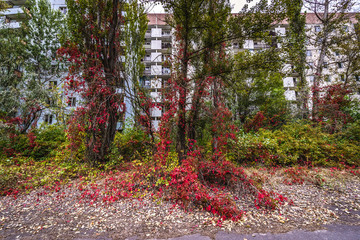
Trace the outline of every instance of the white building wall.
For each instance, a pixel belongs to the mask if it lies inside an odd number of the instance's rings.
[[[161,77],[160,79],[158,78],[156,79],[152,79],[151,82],[151,88],[161,88]]]
[[[289,90],[285,91],[285,99],[289,101],[295,101],[296,99],[296,95],[294,90]]]
[[[154,108],[152,108],[151,111],[151,116],[154,117],[161,117],[162,112],[161,109],[160,109],[156,107]]]
[[[162,37],[162,29],[160,28],[152,28],[151,31],[151,37]]]
[[[159,49],[161,49],[161,45],[162,41],[160,40],[151,40],[151,49],[161,50]]]
[[[162,60],[162,54],[159,52],[152,52],[151,55],[151,62],[161,62]]]
[[[285,88],[291,87],[295,87],[293,77],[286,77],[285,79],[284,77],[283,84]]]
[[[252,40],[245,40],[245,42],[243,46],[244,49],[254,49],[254,41]]]
[[[151,68],[151,75],[161,75],[162,73],[162,66],[160,65],[152,65]]]

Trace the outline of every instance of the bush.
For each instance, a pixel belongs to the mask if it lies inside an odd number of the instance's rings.
[[[4,157],[11,157],[15,156],[30,157],[36,160],[41,160],[50,157],[55,156],[57,148],[65,141],[65,130],[63,126],[55,125],[46,125],[38,129],[33,130],[28,133],[24,134],[19,134],[15,132],[8,133],[9,137],[5,138],[0,141],[0,145],[1,153]]]
[[[346,139],[350,141],[354,141],[360,143],[360,121],[356,121],[358,122],[349,123],[346,128],[346,129],[343,130],[343,132],[339,133],[339,137],[342,139]]]
[[[239,133],[237,142],[233,143],[234,151],[229,157],[235,161],[242,163],[254,164],[259,163],[266,165],[283,165],[285,166],[299,164],[307,164],[319,166],[337,166],[343,164],[359,166],[359,162],[360,146],[346,139],[340,139],[333,135],[323,132],[319,126],[314,127],[305,122],[294,122],[283,126],[282,129],[273,131],[262,129],[255,133],[250,133],[246,134],[243,132]]]
[[[109,160],[111,164],[116,164],[122,161],[142,160],[145,158],[149,157],[149,155],[152,151],[152,144],[149,137],[141,128],[135,127],[130,128],[126,128],[123,133],[117,132],[114,140],[110,149]]]

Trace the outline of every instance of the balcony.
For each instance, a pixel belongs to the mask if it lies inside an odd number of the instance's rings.
[[[146,57],[141,60],[144,60],[142,61],[146,63],[151,62],[151,57]]]
[[[144,82],[144,86],[143,84],[144,88],[150,88],[151,86],[151,82],[149,80],[145,80]]]
[[[25,13],[23,12],[22,8],[18,7],[13,7],[15,8],[10,8],[1,13],[0,14],[6,16],[7,19],[11,21],[12,20],[14,20],[21,19],[25,17]]]
[[[262,43],[256,43],[258,44],[254,44],[254,49],[265,49],[270,48],[270,46],[266,44]]]
[[[168,43],[162,43],[161,46],[162,49],[167,49],[172,48],[172,46],[170,42]]]
[[[162,37],[168,38],[172,36],[171,32],[170,31],[166,32],[168,31],[163,32],[165,31],[162,32]]]
[[[4,27],[7,28],[20,28],[20,22],[19,22],[15,20],[4,19],[6,20],[4,22],[0,22],[0,28]]]

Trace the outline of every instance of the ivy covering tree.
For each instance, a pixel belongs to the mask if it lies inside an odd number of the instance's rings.
[[[222,72],[226,72],[222,65],[226,62],[225,53],[225,38],[227,34],[227,20],[230,15],[230,6],[228,1],[218,1],[214,0],[204,1],[185,1],[164,1],[164,6],[172,15],[167,21],[175,30],[175,35],[177,44],[175,47],[175,54],[173,64],[173,73],[169,87],[169,91],[166,96],[168,112],[162,120],[163,129],[165,128],[170,131],[174,131],[176,138],[175,142],[180,161],[186,157],[187,151],[192,148],[188,144],[187,138],[196,141],[201,133],[198,128],[201,117],[207,117],[207,119],[213,121],[215,110],[220,108],[220,91],[222,83],[218,76]],[[176,129],[171,129],[171,121],[174,116],[176,117]],[[210,101],[210,107],[206,107],[205,102]]]
[[[73,147],[77,148],[77,144],[81,144],[85,135],[86,158],[90,163],[95,164],[105,161],[109,150],[110,145],[114,138],[117,128],[118,122],[123,120],[123,115],[125,108],[121,92],[124,86],[124,65],[120,58],[124,53],[124,49],[121,43],[124,39],[124,33],[121,26],[125,24],[125,18],[123,14],[126,5],[125,1],[117,0],[108,1],[100,0],[92,1],[82,0],[78,1],[72,0],[65,1],[69,9],[68,14],[68,26],[71,36],[59,53],[63,55],[72,65],[69,70],[69,75],[67,79],[68,85],[72,90],[80,93],[83,100],[83,105],[77,109],[69,130]]]

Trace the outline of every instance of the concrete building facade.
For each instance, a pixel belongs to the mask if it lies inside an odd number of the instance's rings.
[[[148,88],[154,103],[162,103],[162,91],[171,75],[171,70],[169,62],[173,53],[174,38],[172,29],[165,21],[167,14],[161,13],[157,14],[148,14],[148,28],[145,35],[145,55],[142,61],[145,67],[143,75],[139,81],[146,88]],[[313,13],[308,13],[306,17],[306,29],[308,37],[306,48],[306,63],[307,61],[306,76],[308,86],[312,86],[314,78],[315,68],[319,53],[319,48],[313,37],[317,32],[321,31],[322,25]],[[345,57],[333,50],[332,56],[326,56],[323,74],[325,78],[324,84],[327,84],[344,81],[344,73],[347,63]],[[8,0],[7,3],[13,7],[3,13],[3,21],[10,27],[18,27],[24,13],[20,7],[25,4],[25,0]],[[296,73],[292,72],[292,68],[291,64],[286,64],[284,69],[288,74],[284,79],[283,84],[285,91],[285,98],[289,101],[296,101],[297,97],[296,88],[298,79]],[[248,51],[252,52],[261,50],[270,47],[260,40],[248,39],[242,45],[236,41],[233,41],[230,48],[231,54],[235,54],[240,51]],[[152,125],[157,130],[163,113],[158,107],[150,110]],[[275,25],[271,31],[278,36],[285,36],[288,26],[287,22],[283,22]],[[51,0],[51,4],[54,9],[59,9],[63,14],[67,13],[65,0]],[[81,101],[78,96],[71,95],[67,101],[69,109],[74,109]],[[346,31],[353,32],[356,22],[355,18],[351,16],[351,21],[345,25]],[[56,122],[55,117],[50,112],[43,115],[43,121],[50,123]],[[360,84],[360,75],[350,76],[353,82]],[[49,84],[62,88],[62,81],[60,79]],[[277,48],[281,48],[279,42]],[[359,93],[355,96],[359,97]]]

